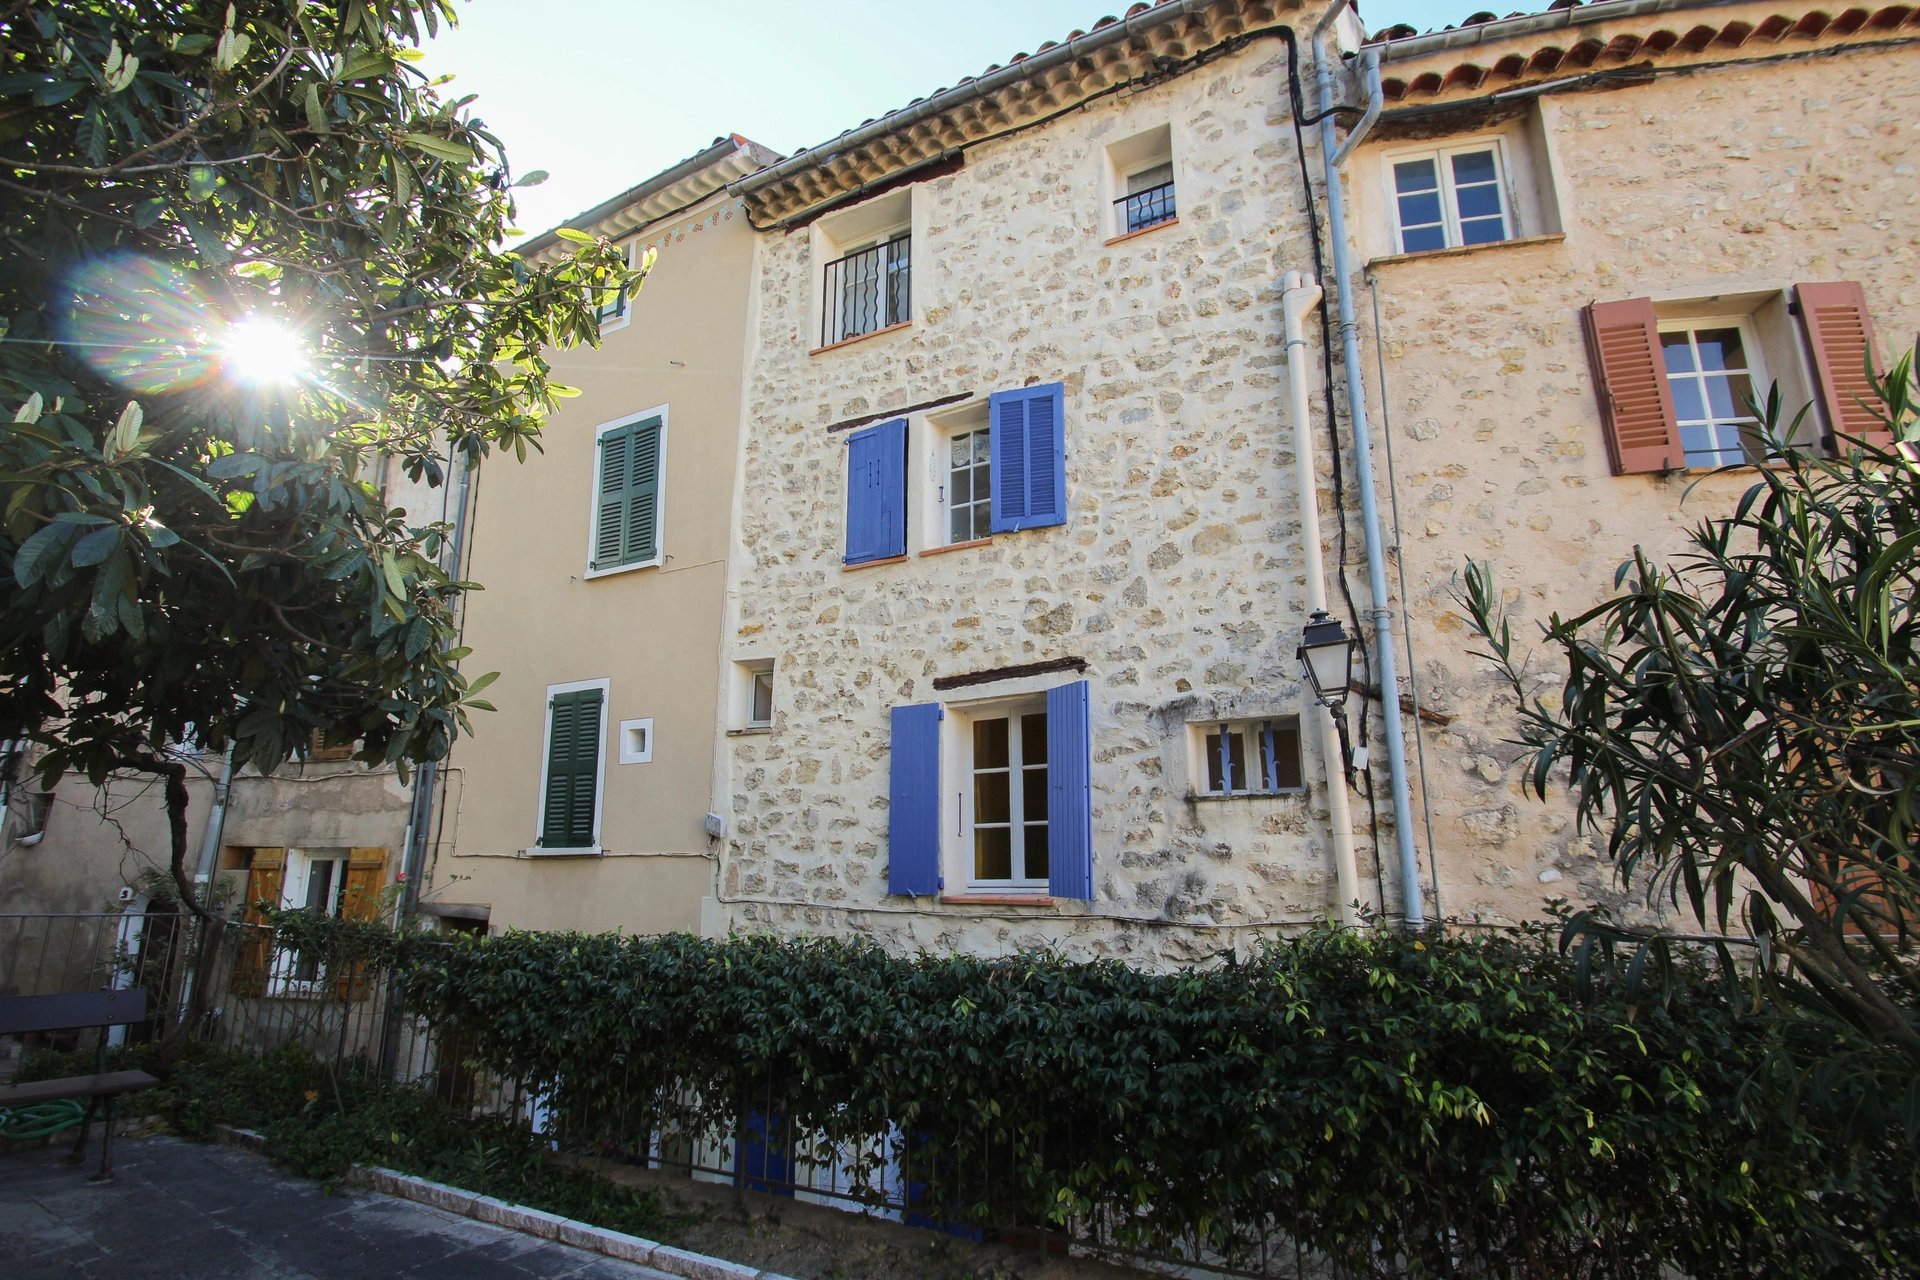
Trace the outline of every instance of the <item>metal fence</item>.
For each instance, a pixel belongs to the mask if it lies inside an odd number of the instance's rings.
[[[825,264],[820,345],[826,346],[904,322],[910,315],[911,283],[911,238],[908,233],[844,256]]]
[[[1114,202],[1121,215],[1120,219],[1124,235],[1139,231],[1173,219],[1176,215],[1175,188],[1172,181],[1119,198]]]
[[[0,994],[36,994],[140,985],[148,989],[154,1014],[149,1026],[111,1029],[112,1043],[137,1043],[175,1033],[237,1051],[266,1053],[294,1045],[340,1071],[424,1089],[467,1118],[502,1117],[524,1122],[560,1153],[682,1173],[692,1178],[1047,1252],[1109,1256],[1173,1274],[1287,1277],[1314,1273],[1311,1262],[1251,1223],[1239,1246],[1223,1254],[1194,1239],[1146,1252],[1127,1247],[1130,1206],[1102,1205],[1061,1222],[1021,1189],[1023,1167],[1073,1162],[1078,1136],[1065,1127],[1023,1150],[1009,1143],[968,1151],[938,1150],[906,1125],[841,1114],[803,1124],[775,1078],[705,1083],[703,1095],[683,1082],[630,1078],[590,1099],[500,1076],[479,1063],[470,1034],[407,1012],[400,977],[364,962],[303,956],[264,925],[221,921],[210,927],[182,912],[150,910],[57,916],[0,915]],[[914,1099],[904,1097],[878,1114],[911,1116]],[[39,1042],[50,1048],[92,1048],[96,1039]]]

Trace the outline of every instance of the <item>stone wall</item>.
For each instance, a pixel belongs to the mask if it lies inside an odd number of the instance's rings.
[[[819,332],[810,231],[772,232],[760,238],[729,658],[775,660],[777,690],[771,731],[731,733],[724,763],[732,822],[722,870],[720,926],[873,935],[893,946],[992,952],[1041,945],[1150,963],[1196,958],[1243,940],[1249,927],[1319,919],[1335,902],[1321,766],[1308,746],[1307,795],[1221,800],[1188,798],[1189,722],[1306,710],[1293,653],[1305,613],[1278,283],[1286,270],[1313,270],[1279,46],[1264,42],[1200,70],[967,153],[964,170],[914,185],[913,325],[810,355]],[[940,699],[932,679],[1069,656],[1087,661],[1093,719],[1094,900],[1043,907],[969,906],[887,896],[889,708]],[[1065,386],[1068,522],[944,554],[867,567],[843,569],[846,437],[830,425],[927,401],[1061,380]],[[1159,125],[1172,126],[1179,220],[1110,245],[1100,178],[1106,146]],[[1363,876],[1372,863],[1361,832]]]
[[[1574,613],[1609,594],[1613,571],[1637,542],[1659,557],[1676,553],[1688,527],[1726,508],[1750,482],[1739,473],[1611,476],[1579,316],[1585,303],[1645,296],[1660,300],[1748,297],[1807,281],[1853,280],[1863,283],[1883,353],[1911,342],[1920,318],[1913,127],[1920,111],[1915,51],[1907,48],[1667,76],[1623,91],[1550,95],[1539,104],[1558,180],[1565,239],[1376,263],[1416,660],[1422,702],[1454,718],[1446,728],[1424,727],[1445,914],[1507,921],[1537,916],[1547,896],[1645,910],[1641,886],[1623,894],[1597,852],[1605,839],[1576,831],[1561,796],[1544,805],[1526,795],[1511,701],[1474,649],[1453,586],[1467,557],[1491,564],[1523,644],[1551,612]],[[1367,154],[1392,144],[1386,139],[1356,156],[1353,184],[1373,222],[1354,228],[1362,244],[1385,244],[1384,215]],[[1365,284],[1356,281],[1363,316],[1371,310]],[[1799,371],[1771,369],[1789,383]]]

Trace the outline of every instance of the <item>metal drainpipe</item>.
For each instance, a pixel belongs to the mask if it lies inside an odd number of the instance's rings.
[[[1356,127],[1344,151],[1336,146],[1336,128],[1331,115],[1324,115],[1319,124],[1332,262],[1368,572],[1376,670],[1381,693],[1382,717],[1406,926],[1420,927],[1426,924],[1413,823],[1382,532],[1376,493],[1355,310],[1351,294],[1351,265],[1339,161],[1365,133]],[[1318,111],[1327,114],[1336,103],[1333,61],[1328,48],[1328,28],[1347,6],[1347,0],[1336,0],[1313,31],[1312,48],[1318,91]],[[1378,50],[1364,51],[1369,104],[1366,123],[1377,117],[1381,90]]]
[[[1323,290],[1304,273],[1296,271],[1283,275],[1282,290],[1290,414],[1293,431],[1298,498],[1305,567],[1308,612],[1326,609],[1327,595],[1318,506],[1318,487],[1310,409],[1310,366],[1304,316],[1319,303]],[[1332,710],[1316,701],[1321,754],[1325,767],[1332,843],[1342,925],[1352,927],[1360,923],[1357,905],[1359,896],[1349,792],[1340,741]]]
[[[231,743],[224,754],[221,773],[216,783],[195,880],[210,887],[217,864],[227,810],[232,788],[234,767],[233,748]]]
[[[412,916],[417,910],[427,847],[431,837],[433,808],[439,764],[430,760],[420,765],[416,771],[403,868],[405,877],[398,911],[402,919]],[[453,534],[449,545],[448,572],[457,579],[462,572],[472,465],[468,459],[449,455],[450,469],[456,473],[457,480],[453,493]]]

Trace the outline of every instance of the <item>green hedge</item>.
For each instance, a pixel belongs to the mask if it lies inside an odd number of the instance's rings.
[[[1915,1162],[1902,1134],[1846,1135],[1824,1117],[1846,1109],[1845,1089],[1828,1083],[1825,1111],[1798,1104],[1790,1018],[1740,1007],[1740,990],[1707,970],[1678,966],[1658,1003],[1636,1003],[1617,977],[1579,974],[1544,935],[1451,937],[1325,929],[1268,947],[1257,958],[1162,975],[1046,956],[901,958],[860,942],[518,934],[452,943],[400,940],[395,955],[410,1003],[488,1067],[548,1090],[574,1141],[629,1142],[659,1120],[663,1094],[696,1093],[724,1132],[750,1107],[841,1137],[906,1132],[932,1210],[1000,1225],[1124,1220],[1123,1244],[1154,1249],[1196,1236],[1229,1253],[1270,1232],[1349,1275],[1650,1276],[1669,1266],[1693,1276],[1900,1275],[1920,1253]]]

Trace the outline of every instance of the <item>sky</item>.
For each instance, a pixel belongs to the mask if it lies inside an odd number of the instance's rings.
[[[1132,0],[966,0],[965,4],[910,0],[730,0],[720,5],[680,0],[465,0],[458,26],[429,42],[422,69],[455,78],[441,90],[449,99],[477,93],[473,111],[503,142],[516,175],[547,170],[547,182],[516,192],[522,229],[546,230],[696,153],[722,134],[737,133],[785,154],[815,144],[1009,58],[1125,10]],[[1361,0],[1361,13],[1370,32],[1404,21],[1426,31],[1486,8],[1484,0]],[[1497,10],[1545,8],[1509,0]]]

